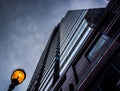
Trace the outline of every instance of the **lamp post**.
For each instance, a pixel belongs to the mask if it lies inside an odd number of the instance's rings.
[[[12,91],[15,87],[16,86],[19,84],[20,84],[25,80],[26,76],[26,74],[24,70],[22,69],[17,69],[14,71],[13,72],[11,76],[11,83],[9,87],[8,91]]]

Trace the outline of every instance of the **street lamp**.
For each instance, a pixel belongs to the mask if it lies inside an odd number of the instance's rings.
[[[11,85],[9,87],[8,91],[12,91],[15,87],[16,86],[19,84],[20,84],[25,80],[26,76],[26,74],[24,70],[22,69],[17,69],[14,71],[13,72],[11,76]]]

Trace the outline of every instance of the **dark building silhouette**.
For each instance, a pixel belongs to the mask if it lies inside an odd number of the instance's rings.
[[[68,11],[68,12],[58,25],[53,31],[43,52],[40,59],[33,76],[28,87],[27,91],[120,91],[120,4],[119,0],[110,0],[110,1],[106,8],[92,9],[88,9],[78,10]]]

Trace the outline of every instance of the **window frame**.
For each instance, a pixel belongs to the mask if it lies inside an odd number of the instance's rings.
[[[98,35],[94,41],[93,40],[92,46],[91,44],[88,50],[85,54],[85,56],[87,59],[89,63],[94,62],[92,61],[97,60],[98,61],[102,56],[108,47],[110,43],[110,38],[107,34],[103,33],[102,33],[98,34]],[[91,59],[89,55],[92,50],[94,50],[94,49],[100,40],[101,39],[103,39],[103,37],[107,37],[107,39],[106,39],[104,44],[98,49],[96,53],[95,52],[93,59],[92,56]]]

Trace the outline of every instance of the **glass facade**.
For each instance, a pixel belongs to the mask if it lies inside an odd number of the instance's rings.
[[[93,29],[89,26],[85,18],[85,16],[87,12],[87,10],[81,10],[83,11],[78,11],[78,17],[73,17],[76,18],[73,20],[76,20],[74,23],[73,27],[69,29],[69,27],[66,29],[68,29],[70,30],[66,32],[66,35],[62,35],[63,32],[67,30],[65,29],[67,28],[63,28],[63,26],[61,26],[63,30],[60,31],[62,32],[61,35],[60,50],[60,75],[62,75],[62,74],[68,65],[71,61],[71,60],[75,55],[78,50],[79,50],[86,40],[87,36],[88,38],[90,34]],[[77,20],[75,19],[77,18]]]
[[[40,82],[39,81],[40,85],[38,91],[48,91],[48,88],[49,90],[52,85],[53,85],[54,79],[55,67],[58,60],[59,62],[60,55],[59,57],[60,53],[60,49],[59,38],[59,32],[57,32],[56,31],[55,36],[53,36],[51,44],[49,47],[49,51],[46,53],[48,53],[46,57],[46,61],[43,72]]]
[[[70,56],[69,57],[62,68],[60,72],[60,76],[61,75],[69,63],[71,62],[72,58],[74,58],[74,57],[78,50],[80,50],[82,46],[85,42],[86,40],[89,36],[93,29],[89,27],[83,36],[78,43],[76,47],[75,45],[75,47],[71,52]]]

